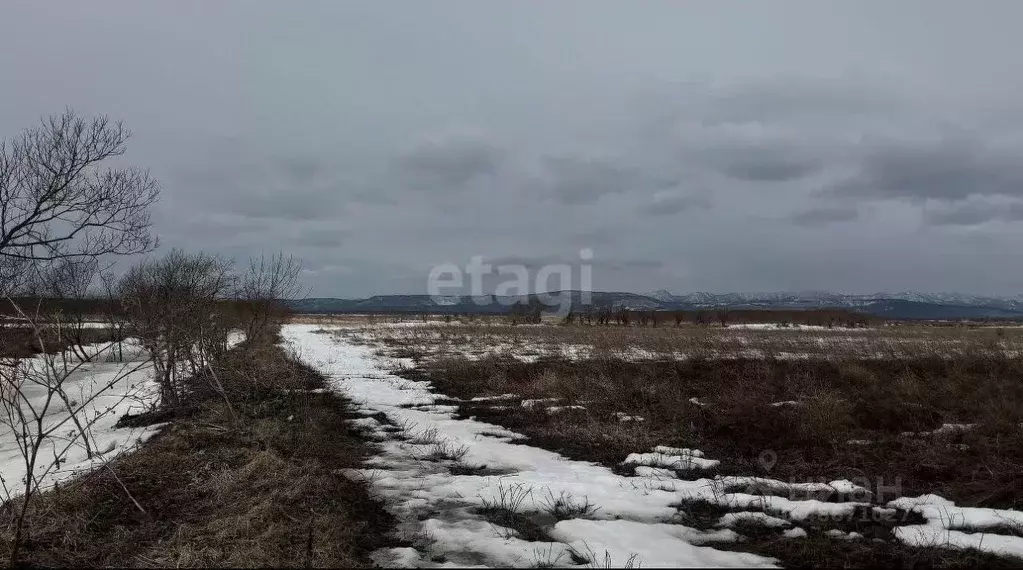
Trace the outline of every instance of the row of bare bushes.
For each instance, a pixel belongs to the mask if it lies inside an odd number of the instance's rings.
[[[157,406],[178,408],[196,387],[190,380],[203,379],[232,409],[218,369],[234,331],[246,336],[246,348],[268,341],[285,314],[281,300],[297,294],[298,261],[280,254],[255,258],[239,272],[231,261],[214,255],[173,250],[162,257],[143,260],[118,276],[112,269],[117,258],[153,252],[158,241],[151,231],[150,208],[159,196],[160,186],[144,169],[109,164],[124,152],[131,132],[105,117],[83,118],[68,109],[0,143],[0,298],[4,299],[0,355],[0,435],[20,453],[26,475],[22,481],[3,481],[4,512],[10,515],[9,564],[16,565],[24,536],[24,523],[32,498],[42,489],[46,477],[67,461],[69,451],[83,446],[90,461],[103,454],[92,445],[92,426],[103,413],[89,408],[102,397],[107,412],[133,398],[145,400],[133,375],[150,367],[160,390]],[[90,378],[92,361],[122,364],[105,371],[100,382],[78,382]],[[132,338],[142,351],[125,347]]]
[[[801,310],[779,309],[764,310],[752,309],[676,310],[642,310],[619,306],[588,306],[580,310],[572,310],[565,316],[564,323],[569,324],[640,326],[651,326],[672,325],[677,327],[687,324],[705,325],[714,324],[722,325],[753,323],[772,323],[784,326],[797,325],[856,328],[882,323],[885,319],[841,309],[815,309]]]

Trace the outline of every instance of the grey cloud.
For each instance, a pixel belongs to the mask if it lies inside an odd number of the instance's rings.
[[[818,227],[834,223],[847,222],[855,220],[860,217],[860,210],[855,206],[836,205],[832,206],[822,206],[809,208],[792,214],[787,219],[796,225],[807,227]]]
[[[279,220],[295,222],[312,221],[335,218],[344,211],[346,180],[333,167],[329,159],[314,156],[265,154],[238,146],[227,144],[192,154],[190,163],[172,169],[169,185],[177,191],[171,199],[204,204],[207,209],[222,213],[235,214],[262,220]]]
[[[641,185],[640,171],[633,167],[616,165],[604,160],[562,156],[556,157],[544,157],[542,162],[546,180],[546,188],[560,203],[568,205],[583,205],[596,203],[603,195],[622,193]]]
[[[506,256],[485,257],[482,262],[493,266],[495,273],[498,266],[521,266],[530,270],[534,270],[547,265],[562,264],[578,262],[578,256],[574,261],[570,256],[554,255],[522,256],[517,255],[504,255]]]
[[[395,167],[401,176],[413,186],[430,186],[431,188],[456,189],[463,187],[477,177],[495,174],[503,159],[502,152],[494,145],[480,137],[458,134],[451,134],[419,142],[395,160]]]
[[[859,164],[860,172],[851,179],[836,185],[828,191],[838,196],[883,199],[910,199],[962,200],[974,196],[1023,196],[1023,164],[1017,154],[985,145],[971,137],[941,140],[937,142],[890,144],[880,144],[869,151]]]
[[[174,228],[184,234],[201,237],[205,239],[215,239],[227,233],[233,236],[256,233],[264,230],[268,227],[265,222],[236,214],[204,213],[182,220],[177,220]]]
[[[429,262],[468,259],[476,252],[515,253],[529,266],[578,261],[576,247],[594,247],[597,287],[617,290],[900,289],[929,287],[1023,291],[1023,268],[1013,264],[1020,228],[1006,226],[1020,217],[1023,143],[1023,59],[1013,56],[1023,44],[1017,29],[1023,3],[927,2],[927,17],[906,3],[751,3],[738,10],[727,3],[599,3],[585,10],[563,3],[299,3],[225,0],[203,10],[203,17],[161,3],[67,4],[58,12],[33,2],[11,3],[0,20],[0,34],[11,45],[32,45],[30,52],[0,51],[4,82],[0,137],[8,136],[69,104],[85,114],[109,113],[136,133],[121,161],[151,170],[164,188],[153,222],[164,243],[230,255],[293,249],[306,260],[308,282],[320,296],[424,292]],[[82,29],[118,32],[81,34]]]
[[[575,233],[568,237],[573,243],[582,247],[589,247],[609,244],[614,242],[619,233],[619,230],[608,228],[599,228]]]
[[[313,247],[335,247],[340,246],[348,241],[351,237],[353,232],[350,230],[342,228],[300,228],[297,236],[293,241],[294,245]]]
[[[906,102],[894,92],[868,88],[864,83],[851,78],[816,79],[789,76],[772,78],[719,87],[711,92],[708,104],[701,107],[701,111],[707,120],[736,122],[769,120],[784,120],[789,123],[811,120],[822,120],[831,121],[838,117],[876,117],[902,111]]]
[[[924,212],[923,221],[929,225],[964,226],[978,225],[991,221],[1014,222],[1023,221],[1023,202],[1014,202],[999,204],[984,202],[966,202],[968,203],[953,204],[927,208]]]
[[[793,156],[786,156],[780,152],[755,153],[739,151],[736,156],[729,160],[722,160],[720,166],[723,173],[735,178],[749,181],[780,182],[798,179],[810,174],[814,169],[818,167],[818,163]]]
[[[670,141],[678,146],[679,157],[691,167],[706,168],[737,180],[766,183],[792,181],[805,177],[823,168],[829,159],[828,149],[835,146],[832,133],[823,133],[819,124],[788,123],[784,117],[772,116],[743,122],[711,122],[701,119],[686,119],[678,122],[670,136]]]
[[[295,222],[303,222],[335,218],[341,213],[342,206],[338,197],[327,192],[291,189],[293,190],[282,189],[276,192],[246,196],[230,208],[236,213],[254,218],[273,219]]]
[[[659,260],[641,259],[613,259],[605,260],[598,258],[592,262],[595,271],[603,269],[614,271],[644,271],[657,270],[666,266],[665,262]]]
[[[278,163],[281,170],[292,181],[296,184],[303,186],[311,184],[324,169],[323,164],[310,158],[297,156],[299,157],[288,157],[279,159]]]
[[[577,255],[545,255],[543,256],[504,256],[487,259],[483,261],[495,267],[517,265],[525,267],[530,270],[535,270],[545,266],[561,264],[575,266],[586,263],[597,269],[616,270],[643,270],[658,269],[664,267],[663,261],[651,259],[612,257],[606,258],[599,255],[591,259],[584,261]]]
[[[688,194],[670,191],[666,192],[662,191],[655,194],[650,202],[640,207],[640,212],[645,215],[650,216],[662,216],[675,215],[684,211],[699,208],[706,208],[710,207],[710,200],[704,196]]]

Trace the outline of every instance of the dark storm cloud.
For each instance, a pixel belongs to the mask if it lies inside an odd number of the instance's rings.
[[[807,227],[819,227],[834,223],[847,222],[855,220],[859,218],[860,212],[858,208],[854,206],[835,205],[833,206],[820,206],[807,209],[791,214],[787,219],[796,225]]]

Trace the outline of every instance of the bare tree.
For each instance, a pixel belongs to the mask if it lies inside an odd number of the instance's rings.
[[[124,153],[131,133],[119,122],[112,122],[104,115],[87,120],[68,110],[62,114],[43,119],[39,125],[24,131],[9,142],[0,142],[0,257],[7,266],[25,261],[48,261],[70,258],[94,258],[101,255],[126,255],[150,251],[155,244],[150,232],[149,208],[158,197],[158,185],[146,171],[131,167],[103,168],[100,163]]]
[[[680,327],[684,321],[685,315],[684,311],[676,311],[673,316],[674,316],[674,322],[676,327]]]
[[[623,305],[616,310],[616,321],[621,325],[625,326],[629,326],[632,312],[629,308]]]
[[[121,306],[121,302],[118,293],[118,278],[112,271],[99,272],[102,302],[101,307],[104,320],[111,330],[112,338],[116,348],[112,356],[121,362],[124,358],[124,352],[123,348],[126,337],[126,330],[128,326],[128,320]]]
[[[44,332],[52,333],[52,327],[28,316],[11,296],[26,287],[38,297],[74,295],[84,296],[94,276],[98,257],[110,255],[128,255],[150,251],[157,244],[150,232],[149,208],[158,197],[159,187],[146,171],[131,167],[106,167],[103,162],[123,154],[131,134],[120,124],[102,116],[84,120],[69,109],[62,114],[51,116],[7,141],[0,141],[0,293],[26,319],[43,351],[42,366],[28,366],[25,361],[6,362],[0,369],[0,400],[4,413],[3,422],[10,428],[25,459],[27,469],[9,564],[16,564],[27,508],[39,485],[35,478],[40,446],[70,420],[75,426],[67,439],[88,441],[89,420],[78,418],[85,404],[69,396],[64,388],[67,377],[81,366],[81,358],[71,365],[61,349],[59,361],[46,355]],[[54,426],[45,423],[53,406],[63,406],[68,414]],[[56,451],[47,469],[59,468],[62,458]],[[100,386],[90,397],[90,401],[114,385]],[[29,393],[38,394],[42,390],[42,405],[35,405]],[[86,443],[87,456],[95,451]]]
[[[96,280],[99,263],[96,258],[66,258],[50,263],[46,269],[37,272],[38,285],[35,296],[50,302],[50,307],[47,315],[47,323],[56,341],[62,345],[66,344],[76,357],[88,362],[92,358],[84,348],[86,341],[86,330],[89,325],[90,312],[96,308],[97,300],[93,294],[92,287]]]
[[[282,301],[299,297],[303,293],[297,279],[301,271],[301,263],[293,257],[278,253],[270,256],[262,255],[258,258],[251,258],[248,268],[241,280],[237,300],[241,306],[242,316],[246,338],[252,341],[261,337],[266,333],[270,325],[281,320],[288,309]]]

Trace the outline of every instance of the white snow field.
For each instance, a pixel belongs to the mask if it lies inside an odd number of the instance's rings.
[[[618,475],[602,465],[568,459],[550,451],[523,444],[524,437],[497,425],[454,417],[455,406],[441,405],[429,382],[406,380],[389,372],[399,361],[376,355],[373,347],[354,343],[320,325],[286,325],[281,333],[298,358],[323,374],[331,387],[350,400],[363,418],[353,422],[378,444],[379,453],[348,476],[365,479],[399,521],[399,535],[413,542],[416,548],[391,548],[375,552],[372,558],[382,566],[574,566],[581,565],[653,567],[663,566],[766,567],[778,565],[776,560],[754,554],[716,549],[713,545],[743,540],[731,527],[740,521],[778,528],[779,535],[796,539],[807,535],[800,525],[813,518],[850,516],[858,507],[889,516],[895,507],[920,512],[927,523],[897,528],[896,537],[909,544],[953,548],[969,546],[1001,554],[1023,555],[1023,538],[998,532],[1023,521],[1023,513],[1007,510],[960,508],[934,495],[894,501],[886,508],[865,503],[791,499],[763,493],[830,490],[841,496],[869,496],[869,492],[846,481],[795,484],[757,477],[717,477],[686,480],[667,467],[703,468],[715,465],[698,450],[657,447],[651,450],[638,450],[625,461],[639,465],[633,477]],[[720,521],[718,530],[703,531],[679,524],[677,504],[695,500],[707,501],[736,511]],[[526,541],[513,530],[486,521],[477,510],[496,507],[523,514],[549,530],[549,542]],[[750,493],[732,491],[748,486]]]
[[[26,401],[21,405],[27,417],[33,418],[31,407],[38,412],[44,410],[42,432],[49,432],[54,425],[61,427],[42,442],[34,471],[35,481],[39,488],[46,489],[99,467],[121,454],[133,450],[160,431],[167,424],[155,424],[139,428],[114,428],[119,418],[128,413],[137,413],[150,409],[158,401],[159,389],[153,378],[153,366],[148,353],[136,339],[126,339],[119,348],[112,342],[94,343],[81,346],[79,352],[89,355],[90,362],[83,362],[69,350],[61,354],[20,359],[20,364],[26,370],[41,370],[49,359],[63,372],[67,373],[63,386],[73,408],[81,407],[78,416],[86,428],[88,442],[94,453],[90,459],[84,440],[71,418],[67,405],[55,398],[47,405],[47,390],[44,386],[27,382],[24,388]],[[27,466],[10,421],[4,418],[0,423],[0,502],[24,493]],[[244,340],[244,333],[236,331],[228,335],[227,344],[231,348]],[[34,426],[30,433],[40,433]]]
[[[34,474],[40,488],[47,488],[88,471],[145,441],[160,430],[161,424],[141,428],[115,428],[118,418],[127,413],[144,411],[155,401],[158,391],[153,381],[152,364],[137,343],[126,342],[124,348],[124,362],[114,362],[112,343],[103,343],[83,346],[84,350],[94,358],[93,362],[80,362],[69,352],[64,354],[69,373],[63,385],[73,407],[82,406],[79,416],[83,422],[92,422],[87,429],[89,442],[95,453],[92,458],[88,457],[84,440],[78,433],[66,405],[55,398],[47,407],[47,390],[42,386],[26,382],[24,389],[27,401],[22,404],[27,416],[32,418],[30,407],[38,411],[47,410],[43,420],[43,432],[59,425],[60,429],[42,442]],[[4,487],[0,488],[3,500],[24,493],[27,466],[9,421],[0,422],[0,475]],[[44,356],[22,359],[21,365],[29,369],[41,369],[45,364]],[[52,468],[54,457],[64,457],[57,468]],[[63,360],[59,356],[55,359],[63,371]]]

